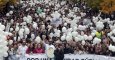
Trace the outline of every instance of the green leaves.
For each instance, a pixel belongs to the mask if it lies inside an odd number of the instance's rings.
[[[92,8],[95,8],[100,9],[100,2],[101,4],[102,0],[86,0],[88,6]]]

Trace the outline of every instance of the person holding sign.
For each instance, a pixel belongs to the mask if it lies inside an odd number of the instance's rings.
[[[45,48],[45,52],[47,56],[49,59],[49,60],[53,60],[54,58],[54,53],[55,47],[52,43],[52,40],[49,40],[48,44],[44,42]]]

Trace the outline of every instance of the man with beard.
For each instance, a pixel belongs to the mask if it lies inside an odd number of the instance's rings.
[[[26,41],[24,41],[23,40],[22,45],[19,46],[18,51],[19,56],[19,60],[25,60],[25,56],[27,48],[28,48],[26,44]]]
[[[64,58],[64,50],[62,45],[60,44],[59,44],[54,52],[55,58],[55,60],[63,60]]]

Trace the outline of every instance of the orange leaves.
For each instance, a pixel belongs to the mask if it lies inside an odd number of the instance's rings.
[[[114,4],[111,8],[114,12],[115,10],[115,6]]]
[[[18,0],[0,0],[0,11],[3,9],[8,2],[13,5],[15,5],[17,1]]]
[[[6,4],[8,0],[0,0],[0,11],[2,11]]]
[[[108,14],[113,12],[114,10],[115,12],[115,0],[104,0],[102,1],[104,2],[100,3],[101,11]]]
[[[9,0],[9,3],[15,5],[17,1],[18,0]]]
[[[113,12],[114,10],[115,12],[115,0],[86,0],[88,6],[94,9],[97,8],[103,12],[109,14]]]

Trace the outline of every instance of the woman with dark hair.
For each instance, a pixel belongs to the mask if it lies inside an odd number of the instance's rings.
[[[44,50],[41,44],[39,43],[40,44],[35,44],[34,46],[33,53],[37,53],[36,54],[40,53],[44,53]]]
[[[33,44],[31,43],[28,48],[26,52],[27,54],[34,53],[32,52],[33,50]]]

